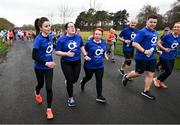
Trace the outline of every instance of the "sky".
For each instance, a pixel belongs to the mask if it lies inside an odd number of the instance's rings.
[[[79,14],[80,12],[88,10],[90,7],[90,1],[94,2],[92,1],[94,0],[1,0],[0,5],[0,18],[2,17],[7,19],[11,22],[15,24],[17,26],[21,26],[24,24],[33,24],[36,18],[44,16],[49,18],[52,24],[61,23],[63,22],[62,18],[58,15],[60,15],[61,8],[64,6],[68,7],[72,12],[71,13],[71,17],[66,20],[67,21],[71,21],[75,22],[75,20]],[[139,13],[141,8],[145,5],[149,4],[154,7],[159,7],[159,12],[160,14],[164,14],[169,10],[171,9],[171,5],[177,0],[96,0],[97,9],[100,10],[105,10],[109,12],[114,12],[114,13],[120,10],[126,9],[130,16],[129,19],[131,19],[135,18],[138,13]],[[49,15],[54,15],[52,16]]]

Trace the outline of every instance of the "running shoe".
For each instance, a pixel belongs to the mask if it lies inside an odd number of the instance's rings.
[[[98,96],[96,99],[97,102],[105,103],[106,101],[106,99],[102,96]]]
[[[122,83],[125,87],[127,84],[127,83],[129,80],[127,77],[126,79],[127,75],[128,74],[124,74],[122,81]]]
[[[69,107],[73,107],[77,104],[76,103],[73,97],[72,97],[68,99],[68,105]]]
[[[36,94],[36,90],[35,93],[35,98],[37,102],[37,103],[41,104],[42,102],[42,98],[40,94],[38,95]]]
[[[167,89],[168,88],[167,85],[165,85],[162,81],[160,84],[161,89],[162,88]]]
[[[52,111],[51,107],[50,109],[49,107],[46,112],[46,116],[48,120],[50,120],[54,118]]]
[[[153,80],[155,87],[160,88],[160,82],[161,84],[160,80],[157,80],[157,78],[154,78]]]
[[[142,91],[144,92],[141,92],[141,96],[142,95],[148,98],[149,99],[154,100],[155,99],[155,95],[154,97],[150,92],[151,91],[145,91],[147,92]]]

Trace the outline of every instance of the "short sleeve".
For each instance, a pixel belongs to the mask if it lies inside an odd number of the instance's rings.
[[[139,31],[141,32],[138,32],[136,36],[133,40],[133,42],[140,43],[141,43],[145,36],[145,33],[143,31]]]
[[[34,41],[33,48],[39,49],[40,47],[40,38],[39,40],[37,36]]]
[[[61,39],[59,39],[57,40],[56,49],[54,50],[58,51],[62,51],[62,43]]]

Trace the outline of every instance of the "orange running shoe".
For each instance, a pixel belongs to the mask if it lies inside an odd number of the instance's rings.
[[[153,80],[154,81],[154,85],[158,88],[162,87],[160,85],[161,83],[159,79],[158,81],[155,77]]]
[[[46,112],[47,119],[50,120],[54,118],[52,111],[51,107],[50,109],[49,107]]]
[[[166,84],[165,86],[165,84],[161,82],[160,85],[160,87],[165,89],[168,88]]]
[[[40,94],[38,95],[36,94],[36,90],[35,92],[35,97],[36,101],[40,104],[42,103],[42,98]]]

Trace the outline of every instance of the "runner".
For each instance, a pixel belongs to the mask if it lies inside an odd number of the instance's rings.
[[[83,79],[80,83],[81,89],[83,91],[84,91],[84,87],[87,82],[92,78],[93,74],[95,74],[96,80],[96,84],[97,96],[96,100],[99,102],[105,102],[106,100],[102,95],[102,80],[104,72],[104,68],[103,59],[106,49],[106,41],[102,39],[103,33],[103,29],[99,28],[98,28],[96,29],[95,29],[93,34],[93,38],[92,38],[86,42],[85,49],[87,51],[88,55],[86,56],[85,57],[84,67],[85,75]]]
[[[107,41],[106,39],[107,45],[106,43],[107,49],[107,53],[106,53],[110,58],[112,63],[116,62],[115,61],[114,56],[114,43],[116,39],[115,38],[115,33],[113,28],[112,27],[109,31],[108,35],[107,33],[107,39],[106,37]]]
[[[135,70],[136,71],[132,71],[127,74],[124,75],[122,81],[122,82],[125,87],[131,77],[132,78],[133,78],[141,76],[144,72],[145,70],[146,72],[145,76],[145,80],[144,91],[140,93],[146,97],[150,99],[155,99],[155,96],[152,95],[149,90],[150,90],[156,66],[156,62],[155,53],[157,45],[158,34],[155,30],[154,28],[156,27],[157,23],[157,17],[155,16],[149,16],[146,23],[146,25],[147,26],[140,30],[136,37],[135,37],[133,41],[133,45],[137,50],[135,58],[136,63]]]
[[[180,43],[180,22],[176,23],[175,22],[173,29],[172,28],[172,33],[166,35],[159,40],[158,43],[159,48],[163,51],[161,57],[160,55],[160,60],[162,64],[162,68],[164,69],[164,73],[163,71],[157,78],[154,78],[154,85],[159,88],[168,88],[166,84],[164,84],[164,81],[171,75],[174,65],[174,64],[176,53],[177,48]]]
[[[49,20],[45,17],[41,17],[40,19],[36,19],[35,28],[39,28],[35,30],[40,32],[35,32],[37,33],[36,38],[35,38],[33,47],[32,58],[35,60],[34,67],[35,72],[38,84],[37,85],[35,89],[35,98],[37,102],[37,103],[41,104],[42,102],[42,98],[40,94],[40,92],[44,85],[44,79],[46,84],[47,100],[47,112],[46,110],[47,119],[53,119],[53,115],[51,107],[52,103],[52,99],[53,95],[52,87],[53,73],[53,67],[54,69],[56,65],[53,61],[52,53],[53,49],[53,44],[52,37],[50,34],[51,30]]]
[[[118,71],[122,74],[120,75],[124,75],[125,74],[124,69],[129,69],[130,66],[133,58],[134,52],[134,47],[132,46],[132,42],[139,30],[136,28],[137,22],[137,20],[131,20],[129,26],[127,28],[123,29],[121,33],[120,32],[119,37],[118,39],[123,42],[123,47],[122,45],[124,57],[125,59],[124,63],[123,63]]]
[[[14,36],[12,31],[10,30],[8,33],[9,40],[9,44],[11,47],[13,43],[11,42],[13,42],[13,38]]]
[[[61,56],[61,64],[62,70],[64,74],[66,81],[65,79],[65,83],[69,98],[68,99],[68,106],[70,106],[71,107],[76,105],[75,99],[73,97],[73,84],[76,83],[79,77],[80,72],[81,68],[81,50],[84,56],[88,55],[87,54],[84,48],[83,41],[81,37],[75,33],[75,28],[74,23],[70,22],[69,22],[65,25],[66,33],[67,34],[61,37],[57,40],[56,51],[56,55]]]
[[[163,34],[160,38],[160,39],[166,35],[170,33],[170,28],[169,27],[165,27],[164,30]],[[162,70],[162,64],[160,60],[160,57],[159,60],[156,66],[156,70],[158,71]],[[158,51],[160,52],[159,55],[161,55],[162,51],[160,50]],[[160,67],[161,67],[161,68],[160,69]]]

